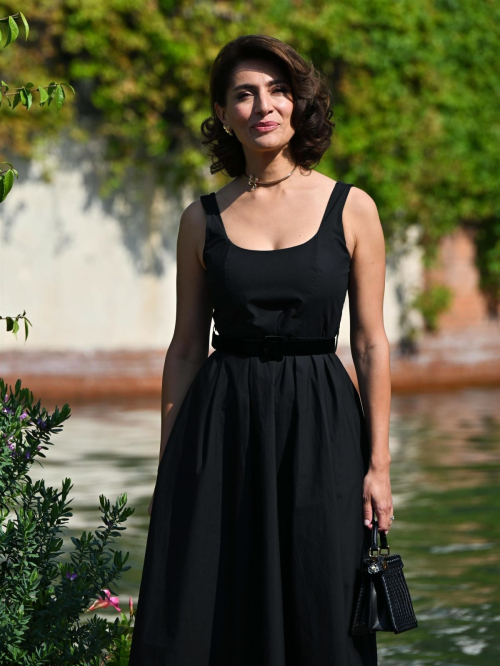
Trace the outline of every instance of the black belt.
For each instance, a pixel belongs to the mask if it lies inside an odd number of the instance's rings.
[[[267,335],[261,338],[243,338],[216,334],[214,329],[212,336],[212,346],[216,349],[231,353],[262,357],[269,360],[282,360],[283,355],[300,355],[321,354],[335,352],[337,348],[338,338],[338,330],[335,338],[311,338],[289,337],[277,335]]]

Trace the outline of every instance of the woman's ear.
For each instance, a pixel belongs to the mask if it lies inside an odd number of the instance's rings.
[[[222,124],[226,124],[225,109],[224,109],[216,102],[215,101],[214,108],[217,116],[221,122]]]

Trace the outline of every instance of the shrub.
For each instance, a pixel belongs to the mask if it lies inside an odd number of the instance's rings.
[[[110,546],[125,528],[121,526],[135,510],[126,506],[127,494],[120,495],[113,506],[104,495],[100,495],[101,524],[94,533],[84,531],[80,538],[71,537],[74,548],[65,553],[61,536],[72,513],[67,496],[72,487],[70,478],[63,479],[61,490],[46,486],[43,480],[33,482],[29,475],[30,467],[44,457],[52,435],[61,432],[63,422],[71,416],[68,404],[50,414],[38,403],[34,405],[32,393],[17,380],[14,391],[0,377],[0,664],[22,666],[98,665],[105,649],[119,646],[130,634],[129,623],[118,618],[112,623],[95,615],[81,617],[97,597],[106,601],[106,594],[115,594],[110,586],[130,567],[124,566],[130,553],[124,555]]]

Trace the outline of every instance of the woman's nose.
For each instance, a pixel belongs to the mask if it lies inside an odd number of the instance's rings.
[[[256,98],[256,110],[261,110],[259,111],[267,112],[271,107],[271,100],[268,94],[264,93],[265,94],[258,95]]]

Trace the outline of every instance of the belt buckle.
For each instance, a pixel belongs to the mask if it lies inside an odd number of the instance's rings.
[[[277,335],[265,335],[264,338],[264,343],[263,350],[266,358],[275,360],[279,361],[283,359],[283,336]]]

